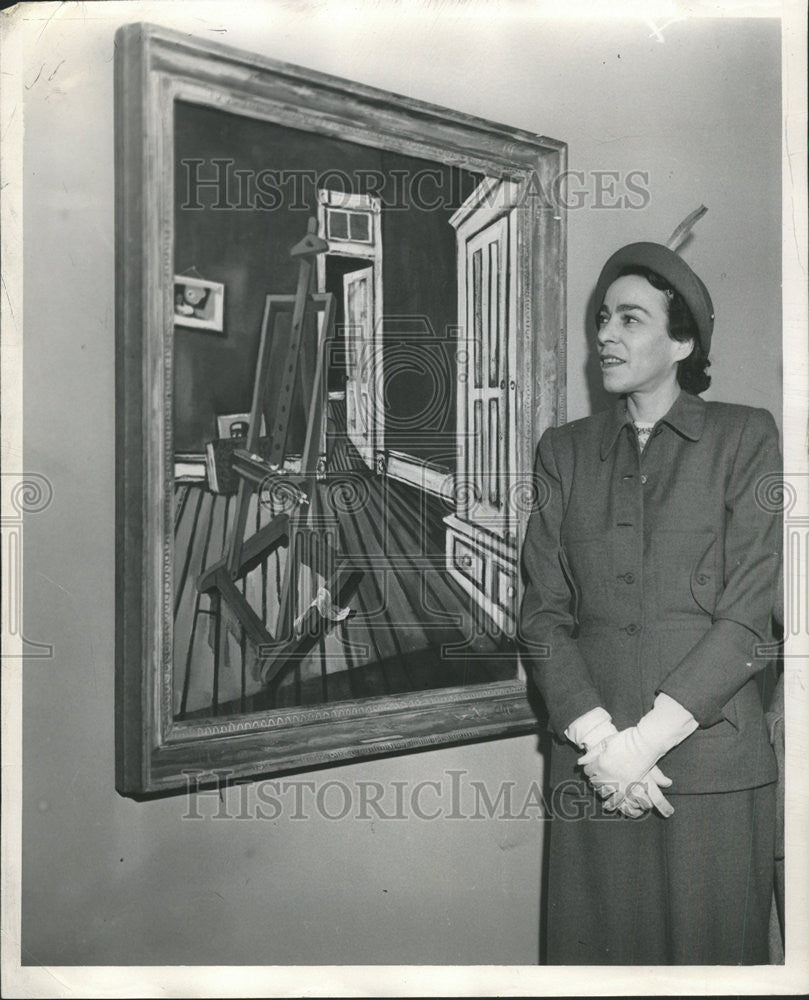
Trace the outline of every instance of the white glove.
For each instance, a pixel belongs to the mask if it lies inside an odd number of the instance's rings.
[[[698,723],[689,712],[673,699],[662,693],[657,696],[653,709],[643,717],[635,727],[631,727],[593,747],[578,760],[593,785],[603,798],[609,798],[604,807],[609,810],[617,809],[626,800],[628,806],[649,799],[666,816],[674,811],[659,791],[657,780],[643,782],[649,777],[657,761],[698,727]]]
[[[575,719],[565,731],[565,735],[571,742],[588,751],[597,744],[613,735],[617,735],[618,731],[612,722],[611,716],[604,708],[600,706],[589,711]]]
[[[622,784],[612,776],[605,779],[592,763],[584,767],[592,785],[600,796],[608,799],[604,807],[606,811],[618,811],[631,818],[638,818],[655,807],[666,819],[675,811],[660,789],[671,787],[672,781],[655,764],[639,778],[631,780]],[[607,747],[612,743],[620,743],[622,735],[631,731],[625,731],[595,747],[579,761],[595,760],[598,764],[607,752]]]
[[[636,818],[656,806],[665,817],[674,811],[660,791],[660,787],[669,787],[673,782],[656,766],[651,769],[642,782],[633,787],[631,795],[625,797],[617,806],[618,810],[629,817]],[[599,746],[599,752],[605,748],[608,741],[619,734],[609,714],[603,707],[598,707],[577,718],[565,731],[566,737],[589,752]]]
[[[641,781],[632,785],[627,795],[617,804],[616,809],[624,815],[634,819],[655,808],[666,818],[673,814],[674,809],[662,793],[661,788],[671,786],[672,781],[661,772],[655,765]]]

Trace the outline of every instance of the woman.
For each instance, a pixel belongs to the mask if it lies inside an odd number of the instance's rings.
[[[605,389],[619,397],[611,409],[545,432],[538,447],[538,472],[546,485],[544,500],[530,518],[523,554],[527,584],[520,623],[528,661],[546,703],[553,739],[549,776],[556,808],[550,831],[547,931],[549,964],[765,964],[772,879],[776,768],[754,675],[767,661],[756,657],[756,647],[768,640],[781,535],[779,518],[757,501],[757,483],[780,466],[776,425],[767,410],[703,401],[714,311],[706,287],[678,255],[661,244],[637,243],[621,249],[606,262],[596,288],[598,350]]]

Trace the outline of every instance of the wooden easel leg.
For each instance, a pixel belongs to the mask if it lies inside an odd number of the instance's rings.
[[[306,655],[320,637],[326,634],[334,623],[331,619],[322,616],[317,607],[312,605],[306,611],[299,621],[295,634],[285,640],[268,643],[258,652],[261,658],[260,671],[260,681],[267,686],[292,662],[299,661]],[[347,563],[342,563],[324,584],[331,595],[334,603],[344,604],[356,590],[363,573]]]
[[[249,503],[253,490],[251,483],[243,479],[239,483],[237,498],[236,512],[231,532],[227,562],[227,566],[231,580],[237,577],[240,568],[242,548],[248,513]]]
[[[222,604],[220,594],[216,591],[211,597],[211,609],[213,614],[214,634],[214,665],[212,683],[212,698],[211,711],[212,715],[216,715],[218,710],[218,697],[219,677],[222,660],[222,639],[223,633],[221,615],[222,617]]]
[[[273,641],[273,637],[259,617],[253,610],[227,574],[226,570],[220,569],[217,575],[216,586],[222,598],[228,605],[234,613],[244,629],[249,639],[258,645],[262,645]]]
[[[242,577],[262,561],[273,549],[277,547],[288,533],[289,519],[286,514],[278,514],[272,520],[243,543],[238,568],[232,579]],[[215,587],[219,570],[224,569],[229,571],[229,556],[226,557],[211,565],[198,577],[197,588],[201,593]]]

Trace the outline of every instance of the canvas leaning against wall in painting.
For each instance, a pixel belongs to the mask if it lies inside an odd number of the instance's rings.
[[[564,165],[564,144],[149,26],[131,25],[120,30],[116,55],[118,182],[118,789],[126,795],[185,790],[190,772],[203,784],[224,768],[239,779],[419,746],[502,736],[534,727],[515,639],[521,587],[518,551],[536,492],[531,472],[533,440],[563,416],[564,217],[549,195]]]

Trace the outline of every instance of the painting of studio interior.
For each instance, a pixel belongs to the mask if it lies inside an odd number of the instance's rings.
[[[470,170],[183,100],[174,104],[174,290],[172,398],[173,512],[173,718],[178,723],[517,679],[515,636],[518,560],[512,474],[515,462],[514,225],[495,180]]]

